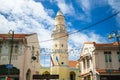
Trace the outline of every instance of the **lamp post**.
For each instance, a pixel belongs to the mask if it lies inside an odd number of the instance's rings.
[[[119,31],[115,31],[113,32],[114,34],[115,35],[111,34],[107,37],[110,39],[111,39],[115,37],[118,44],[118,52],[120,56],[120,39],[119,41],[120,36],[118,32]],[[109,79],[111,80],[111,73],[114,71],[110,70],[107,70],[108,73],[110,73]]]
[[[120,54],[120,39],[119,41],[120,36],[118,32],[119,31],[114,31],[114,34],[116,35],[111,34],[107,37],[110,39],[111,39],[115,37],[118,44],[118,49]]]
[[[9,30],[8,35],[10,35],[12,39],[11,40],[11,45],[10,54],[9,58],[10,56],[9,60],[9,64],[6,65],[6,66],[8,69],[8,77],[10,74],[10,69],[14,68],[13,67],[13,65],[11,63],[12,54],[13,50],[14,38],[14,31],[13,30]],[[11,35],[12,33],[12,37]],[[9,80],[9,77],[8,78]],[[11,79],[11,78],[10,77],[10,79]]]
[[[14,39],[14,31],[12,30],[10,30],[8,34],[11,34],[12,33],[11,45],[10,56],[9,64],[11,64],[11,61],[13,49]]]

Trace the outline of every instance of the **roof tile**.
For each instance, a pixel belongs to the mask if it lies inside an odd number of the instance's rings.
[[[28,35],[26,34],[14,34],[14,38],[26,38],[24,37]],[[0,38],[10,38],[11,36],[12,35],[4,34],[0,34]]]
[[[73,68],[77,67],[75,66],[80,62],[77,61],[69,61],[69,66]]]

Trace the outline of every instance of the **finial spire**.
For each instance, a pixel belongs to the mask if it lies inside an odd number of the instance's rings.
[[[59,15],[63,16],[63,14],[61,10],[60,9],[57,13],[57,17]]]

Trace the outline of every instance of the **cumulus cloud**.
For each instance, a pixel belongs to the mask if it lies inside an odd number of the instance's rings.
[[[77,13],[76,19],[77,18],[79,20],[81,20],[87,22],[91,22],[91,10],[92,6],[90,5],[94,5],[90,3],[92,2],[89,0],[77,0],[75,1],[77,6],[80,8],[81,12],[82,13]]]
[[[40,2],[36,2],[32,0],[12,0],[4,1],[6,0],[1,0],[0,3],[1,4],[0,7],[0,22],[1,20],[0,25],[1,27],[0,28],[1,32],[0,30],[1,33],[5,32],[4,33],[9,31],[9,29],[14,29],[15,31],[15,33],[35,33],[33,32],[39,33],[37,34],[43,37],[39,39],[42,41],[48,39],[50,39],[50,35],[49,35],[53,26],[54,21],[52,17],[50,17],[48,13],[46,11],[42,4]],[[46,45],[47,47],[47,44]]]
[[[76,1],[80,4],[80,6],[84,12],[88,15],[89,15],[91,8],[90,0],[80,0]]]
[[[73,5],[70,3],[66,3],[65,0],[56,0],[58,6],[63,13],[69,15],[74,15],[75,13],[75,11]]]
[[[119,11],[120,13],[120,0],[108,0],[108,4],[112,7],[113,11],[113,13],[118,12]],[[116,25],[120,27],[119,24],[120,26],[120,14],[118,14],[116,18],[117,21],[119,25]]]
[[[47,43],[45,42],[41,43],[41,41],[42,41],[46,40],[51,39],[51,35],[50,35],[52,30],[54,26],[53,27],[54,23],[54,19],[50,16],[54,13],[53,10],[48,9],[50,10],[45,9],[41,3],[40,2],[36,2],[32,0],[10,0],[6,1],[4,0],[0,0],[0,5],[1,3],[0,8],[0,33],[6,33],[11,29],[15,31],[15,33],[37,33],[38,35],[39,40],[40,40],[40,45],[41,49],[43,47],[49,48],[47,47],[51,48],[51,41],[47,42]],[[47,13],[50,12],[51,12],[51,14]]]
[[[69,50],[73,50],[69,52],[69,58],[74,60],[79,59],[81,49],[84,42],[98,42],[96,43],[108,42],[104,39],[106,38],[103,38],[103,37],[99,35],[94,33],[93,31],[89,31],[89,32],[82,33],[80,32],[73,34],[69,36],[69,42],[68,40],[69,45],[68,43],[69,47]]]
[[[43,42],[46,40],[50,40],[51,38],[52,28],[53,30],[54,24],[54,20],[51,16],[56,13],[54,11],[50,9],[46,9],[42,4],[41,2],[36,2],[33,0],[10,0],[4,1],[6,0],[0,0],[0,33],[7,33],[10,29],[14,29],[15,31],[15,33],[37,33],[40,43],[40,47],[43,48],[49,48],[50,50],[52,43],[52,41]],[[70,53],[69,56],[70,59],[75,59],[77,55],[77,58],[79,58],[80,51],[75,50],[81,48],[82,45],[84,41],[92,41],[101,42],[101,40],[103,40],[99,35],[95,35],[97,34],[91,32],[89,35],[84,33],[76,33],[69,36],[69,41],[68,41]],[[61,11],[65,14],[71,15],[75,15],[75,10],[72,4],[71,3],[67,3],[63,0],[57,0],[58,7],[59,7]],[[88,1],[86,0],[82,3],[84,12],[85,11],[90,10],[90,4],[86,2]],[[45,65],[47,66],[51,64],[47,63],[51,60],[46,58],[45,57]],[[71,31],[75,31],[74,27],[68,30]],[[72,27],[72,23],[70,22],[69,21],[67,25],[71,25]],[[73,50],[77,52],[70,51],[72,50],[70,49],[75,49]],[[44,59],[41,59],[41,61],[44,62]],[[53,1],[55,2],[54,0],[50,0],[53,2]]]

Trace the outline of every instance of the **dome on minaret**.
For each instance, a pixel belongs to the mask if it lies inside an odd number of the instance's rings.
[[[65,32],[65,19],[63,13],[59,10],[56,15],[55,20],[55,26],[54,31],[59,30],[59,31],[64,29]]]
[[[62,17],[63,15],[63,14],[60,10],[57,12],[57,16],[61,15]]]

